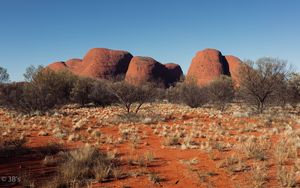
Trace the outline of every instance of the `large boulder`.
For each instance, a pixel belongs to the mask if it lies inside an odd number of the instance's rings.
[[[81,72],[80,71],[80,75],[95,78],[109,78],[114,77],[120,75],[125,75],[128,68],[129,63],[132,58],[132,56],[129,52],[125,51],[118,50],[114,50],[103,48],[93,48],[87,53],[83,59],[83,68]]]
[[[239,86],[240,85],[240,81],[239,77],[240,77],[239,71],[240,65],[241,67],[242,61],[238,58],[234,56],[230,55],[229,56],[225,56],[226,61],[227,61],[229,66],[229,70],[230,74],[235,86]]]
[[[172,63],[167,63],[169,64],[164,64],[164,65],[166,68],[167,69],[166,78],[165,78],[168,85],[172,85],[177,82],[180,81],[181,77],[183,76],[183,72],[180,66],[180,65]]]
[[[130,83],[135,85],[139,85],[145,82],[153,81],[162,83],[166,86],[165,78],[167,70],[165,66],[154,59],[149,57],[143,57],[137,56],[132,58],[129,65],[128,70],[126,74],[125,80]]]
[[[212,81],[216,79],[221,75],[223,74],[225,75],[229,75],[229,69],[227,61],[221,53],[221,52],[215,49],[205,49],[205,50],[197,52],[196,56],[193,58],[187,74],[187,78],[190,79],[195,79],[198,85],[202,85],[201,86],[209,84]]]

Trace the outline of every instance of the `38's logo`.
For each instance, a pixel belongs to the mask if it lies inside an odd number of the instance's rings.
[[[21,180],[21,178],[17,176],[0,176],[0,183],[19,183]]]

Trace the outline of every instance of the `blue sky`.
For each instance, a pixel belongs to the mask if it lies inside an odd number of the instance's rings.
[[[106,48],[127,50],[134,55],[145,56],[150,56],[163,63],[175,62],[181,65],[182,69],[186,72],[195,53],[205,48],[217,48],[225,55],[233,54],[243,59],[255,59],[265,56],[270,56],[288,60],[299,72],[300,68],[300,1],[296,0],[186,0],[179,0],[92,0],[0,0],[0,66],[7,68],[10,75],[11,80],[16,81],[24,80],[22,75],[28,65],[46,65],[52,62],[61,60],[65,61],[71,58],[82,58],[89,49],[95,47],[106,47]]]

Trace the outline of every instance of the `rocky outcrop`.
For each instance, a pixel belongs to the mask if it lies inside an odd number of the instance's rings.
[[[132,84],[137,85],[144,83],[142,82],[155,81],[164,82],[165,85],[165,75],[167,71],[167,70],[164,65],[160,63],[154,59],[149,57],[144,57],[136,56],[135,58],[134,56],[130,62],[127,73],[126,72],[125,80]]]
[[[51,64],[47,67],[55,71],[68,70],[77,75],[94,78],[105,78],[103,79],[115,77],[119,75],[125,75],[127,71],[129,63],[132,57],[130,53],[126,51],[106,49],[107,48],[93,48],[86,54],[83,60],[79,59],[71,59],[66,62],[60,61]]]
[[[81,59],[79,59],[73,58],[75,59],[71,59],[65,62],[65,63],[69,70],[75,74],[80,74],[80,73],[82,70],[83,64]]]
[[[66,64],[64,63],[66,62],[60,61],[56,62],[55,62],[48,65],[47,68],[52,69],[50,70],[56,71],[67,70],[68,68]]]
[[[114,77],[120,75],[125,75],[128,68],[129,63],[132,57],[132,56],[129,52],[125,51],[118,50],[114,50],[103,48],[93,48],[87,53],[83,59],[82,64],[82,70],[79,75],[95,78],[109,78]]]
[[[180,81],[181,77],[183,77],[183,72],[180,66],[180,65],[172,63],[167,63],[169,64],[164,64],[164,66],[165,66],[167,70],[166,77],[166,82],[169,84],[167,85],[172,85],[177,82]]]
[[[242,64],[242,61],[238,58],[234,56],[230,55],[231,56],[225,56],[226,61],[228,62],[230,74],[235,86],[239,86],[240,84],[240,80],[239,69]]]
[[[239,77],[238,72],[239,66],[241,62],[237,57],[233,56],[223,56],[221,52],[215,49],[205,49],[205,50],[197,52],[195,57],[193,58],[186,77],[189,79],[194,79],[197,83],[197,84],[201,86],[209,84],[209,83],[218,78],[222,75],[231,76],[232,76],[232,80],[237,84],[239,83],[238,78]]]
[[[154,81],[168,87],[179,81],[183,74],[181,67],[177,64],[171,63],[163,64],[150,57],[132,56],[129,52],[120,50],[113,50],[105,48],[93,48],[84,56],[83,60],[79,59],[71,59],[65,62],[61,61],[50,64],[47,67],[55,71],[64,70],[68,70],[77,75],[86,77],[107,79],[119,76],[125,75],[125,80],[136,85],[142,84],[143,82]],[[221,52],[215,49],[206,49],[196,53],[188,70],[186,77],[188,79],[193,79],[201,86],[206,85],[223,75],[231,76],[236,86],[240,84],[239,77],[239,68],[242,63],[240,59],[234,56],[223,56]]]
[[[144,83],[145,82],[153,81],[157,83],[160,83],[167,87],[171,85],[180,80],[180,78],[183,74],[180,66],[172,63],[164,65],[152,58],[148,57],[144,57],[136,56],[138,57],[133,57],[130,63],[128,70],[126,74],[125,80],[135,85],[139,85]]]

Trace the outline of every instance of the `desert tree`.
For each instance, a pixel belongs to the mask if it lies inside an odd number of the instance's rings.
[[[26,82],[28,82],[32,81],[32,80],[36,73],[37,74],[41,69],[42,71],[43,67],[42,65],[38,65],[36,68],[34,65],[30,65],[30,66],[26,68],[25,73],[24,72],[23,76]]]
[[[88,95],[89,100],[95,104],[96,105],[102,106],[106,106],[116,102],[116,98],[109,90],[109,85],[113,83],[112,82],[108,80],[100,79],[93,81],[90,92]]]
[[[224,110],[226,105],[227,104],[231,102],[233,100],[235,92],[234,88],[233,83],[230,77],[226,76],[219,76],[221,77],[217,79],[210,83],[207,87],[208,96],[211,103],[218,107],[220,110]]]
[[[286,91],[287,95],[286,94],[287,101],[292,107],[296,108],[298,104],[300,101],[300,75],[297,73],[292,73],[290,79],[288,80],[287,89]]]
[[[66,71],[56,72],[49,69],[42,69],[35,73],[30,82],[26,82],[24,88],[23,95],[20,107],[26,112],[30,112],[37,111],[43,112],[48,110],[58,105],[62,105],[68,103],[70,99],[70,94],[75,82],[76,78],[74,75]]]
[[[245,61],[243,65],[240,68],[239,72],[241,81],[239,90],[239,94],[243,101],[255,107],[259,113],[263,112],[267,105],[278,104],[279,95],[285,85],[290,72],[287,66],[287,62],[281,59],[265,57],[266,58],[261,58],[254,62],[249,60]]]
[[[23,88],[25,84],[26,83],[20,82],[14,82],[12,83],[6,83],[0,84],[0,105],[5,106],[11,108],[15,108],[19,106],[19,102],[22,100],[23,92]]]
[[[207,94],[207,90],[206,87],[201,87],[197,85],[196,79],[189,77],[191,78],[188,78],[182,82],[178,82],[174,87],[171,87],[167,89],[166,94],[168,101],[172,102],[173,103],[182,103],[187,105],[193,108],[201,107],[202,106],[208,102]]]
[[[93,83],[93,79],[89,78],[88,78],[82,77],[84,78],[79,78],[75,80],[74,86],[71,90],[70,97],[72,101],[81,105],[84,105],[90,102],[92,102],[91,101],[88,96],[92,89]]]
[[[7,73],[7,69],[6,69],[2,67],[0,67],[0,83],[4,83],[9,81],[9,74]]]
[[[109,91],[116,97],[117,101],[117,103],[121,105],[126,111],[128,113],[135,112],[133,113],[138,113],[143,104],[147,102],[151,102],[155,100],[157,92],[155,86],[151,83],[146,82],[137,86],[131,84],[125,81],[120,81],[114,83],[109,86]]]

